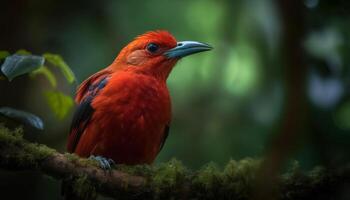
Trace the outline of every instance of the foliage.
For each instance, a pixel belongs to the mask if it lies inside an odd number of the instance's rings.
[[[38,69],[31,72],[30,75],[33,79],[34,78],[36,77],[34,76],[41,75],[45,76],[50,83],[53,88],[56,88],[57,86],[57,82],[56,78],[52,72],[47,68],[49,67],[43,66]]]
[[[0,51],[0,60],[5,58],[9,56],[11,54],[7,51]]]
[[[25,74],[35,70],[39,68],[43,65],[44,61],[44,58],[40,56],[26,55],[20,55],[14,54],[14,55],[6,57],[5,61],[4,62],[1,67],[1,70],[5,76],[9,79],[9,81],[13,80],[13,78],[17,77],[17,76]]]
[[[58,119],[64,119],[72,108],[74,104],[74,103],[71,97],[66,95],[61,92],[55,91],[46,91],[44,94],[47,101],[51,109],[55,115]]]
[[[48,62],[55,66],[59,68],[65,77],[66,79],[69,83],[73,83],[76,79],[74,74],[70,68],[63,59],[60,55],[48,53],[44,53],[43,56]]]
[[[0,60],[5,59],[1,67],[1,71],[7,78],[10,81],[21,75],[29,74],[31,78],[35,78],[39,75],[43,75],[47,79],[54,90],[48,90],[44,92],[44,96],[51,110],[56,117],[61,120],[65,118],[73,107],[74,103],[71,97],[64,94],[57,90],[57,80],[55,74],[46,66],[43,64],[46,62],[53,66],[58,67],[70,85],[76,80],[72,71],[62,58],[61,56],[54,54],[46,53],[41,56],[33,55],[28,51],[24,50],[18,50],[15,54],[11,55],[6,51],[0,51]],[[6,117],[15,119],[23,123],[39,129],[43,129],[43,123],[40,118],[30,113],[7,107],[0,108],[0,113]]]
[[[19,121],[25,124],[29,125],[38,129],[42,130],[44,127],[43,121],[38,117],[37,116],[27,112],[22,111],[7,107],[1,107],[0,110],[0,114],[4,115],[5,116]]]

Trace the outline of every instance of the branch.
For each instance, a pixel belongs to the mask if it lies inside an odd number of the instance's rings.
[[[55,150],[43,145],[31,143],[23,139],[21,129],[19,129],[12,131],[0,126],[0,167],[9,170],[38,170],[57,179],[62,179],[70,177],[81,177],[86,176],[90,180],[99,184],[99,191],[109,196],[114,196],[114,191],[118,190],[131,192],[144,186],[146,182],[145,178],[137,176],[133,176],[118,170],[113,170],[109,172],[100,169],[94,161],[80,158],[72,154],[60,154]]]
[[[231,160],[221,172],[215,164],[208,164],[200,170],[195,172],[186,169],[179,161],[173,160],[159,166],[129,166],[119,165],[112,171],[104,171],[98,168],[97,163],[87,159],[83,159],[71,154],[61,154],[54,150],[44,145],[30,143],[22,138],[22,131],[19,129],[12,131],[0,125],[0,167],[9,170],[32,170],[39,171],[60,180],[74,177],[76,181],[73,187],[77,187],[76,191],[83,197],[87,191],[94,191],[105,196],[121,199],[231,199],[247,199],[250,197],[256,181],[256,173],[260,165],[261,161],[256,159],[245,159],[238,162]],[[279,193],[279,199],[303,199],[307,198],[316,199],[320,196],[323,199],[334,197],[338,189],[345,185],[350,183],[350,165],[341,169],[330,171],[320,168],[316,168],[308,173],[304,173],[295,165],[289,172],[279,178],[278,184],[274,187]]]

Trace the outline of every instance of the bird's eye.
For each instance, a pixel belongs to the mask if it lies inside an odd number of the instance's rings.
[[[147,50],[148,51],[152,53],[155,53],[159,48],[159,46],[157,44],[151,43],[149,44],[148,44],[146,48]]]

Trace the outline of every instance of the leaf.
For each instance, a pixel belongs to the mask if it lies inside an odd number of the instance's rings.
[[[1,67],[1,70],[3,73],[8,79],[10,81],[14,78],[20,75],[22,75],[32,71],[40,67],[44,64],[44,58],[40,56],[30,55],[20,55],[14,54],[14,55],[6,57],[5,61],[4,62]]]
[[[64,119],[72,108],[74,104],[74,102],[72,98],[60,92],[52,91],[46,91],[44,94],[50,108],[53,112],[55,116],[59,119]]]
[[[17,53],[14,54],[23,55],[31,55],[31,52],[28,51],[23,49],[21,49],[15,52]]]
[[[42,120],[37,116],[33,114],[23,111],[8,107],[1,107],[0,110],[0,114],[1,114],[6,117],[17,120],[18,121],[24,124],[30,125],[31,126],[37,129],[42,130],[44,129],[44,125]]]
[[[11,54],[7,51],[0,51],[0,60],[4,59],[5,58]]]
[[[61,71],[69,83],[73,83],[76,79],[74,74],[70,68],[65,62],[60,55],[48,53],[45,53],[43,56],[46,60],[55,66],[60,68]]]
[[[33,78],[40,74],[45,76],[50,83],[53,88],[56,88],[57,84],[57,83],[56,79],[54,75],[46,66],[43,66],[38,69],[30,73],[30,76]]]

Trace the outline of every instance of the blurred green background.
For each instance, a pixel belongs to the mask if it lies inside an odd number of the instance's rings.
[[[286,73],[294,69],[286,69],[283,53],[282,42],[286,33],[282,27],[288,26],[282,18],[284,10],[272,0],[194,0],[190,1],[182,0],[113,1],[109,0],[96,1],[40,0],[13,0],[1,2],[0,49],[14,52],[19,49],[26,49],[36,54],[47,52],[60,54],[76,74],[79,83],[90,75],[109,65],[121,49],[136,36],[150,30],[165,29],[169,31],[179,40],[194,40],[209,43],[216,49],[212,51],[185,58],[179,62],[168,79],[168,84],[172,98],[173,118],[168,139],[155,163],[161,163],[174,157],[180,160],[191,169],[197,169],[205,163],[214,162],[222,167],[231,158],[236,160],[248,157],[262,158],[269,149],[275,137],[283,132],[281,124],[285,116],[285,107],[294,102],[288,101],[288,79]],[[328,1],[322,0],[301,0],[303,16],[301,43],[301,51],[303,65],[300,91],[301,95],[293,98],[301,99],[306,103],[303,109],[295,111],[302,122],[301,132],[293,145],[293,152],[287,156],[289,160],[298,160],[303,169],[309,169],[317,165],[333,167],[340,166],[350,161],[350,109],[349,80],[350,27],[348,23],[350,14],[350,2],[343,0]],[[44,119],[46,127],[44,131],[28,131],[26,137],[31,140],[46,144],[63,152],[72,114],[64,120],[57,120],[42,97],[44,89],[51,87],[45,78],[34,81],[25,76],[10,82],[0,81],[0,105],[13,107],[33,112]],[[1,193],[14,199],[61,199],[59,182],[38,174],[25,172],[17,173],[0,171],[1,182],[0,189]],[[61,76],[58,86],[65,94],[73,96],[76,86],[67,84]]]

